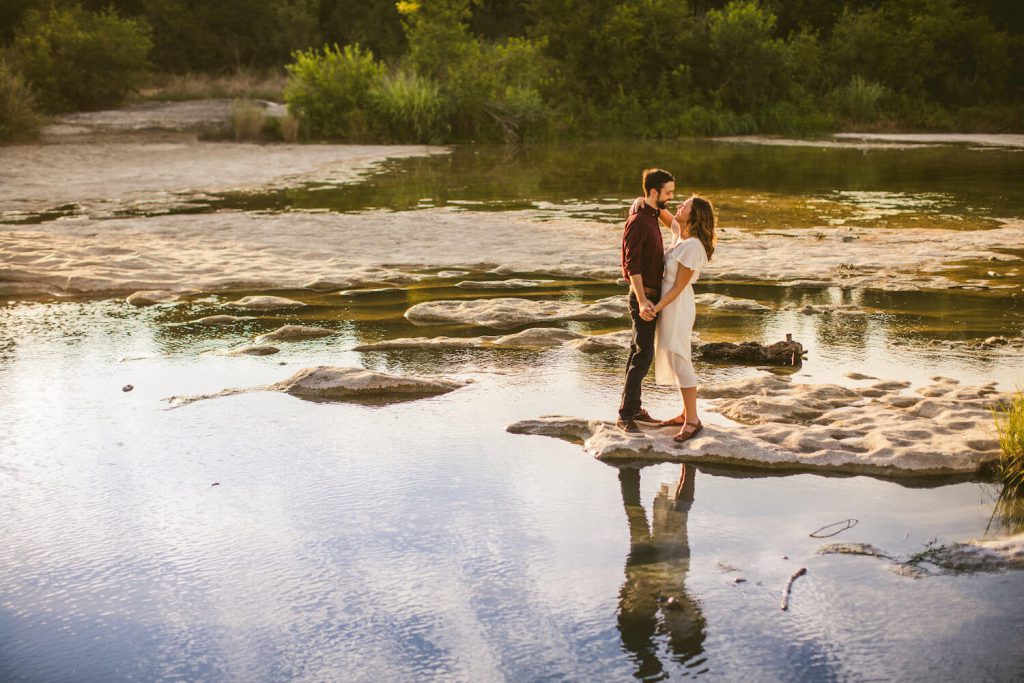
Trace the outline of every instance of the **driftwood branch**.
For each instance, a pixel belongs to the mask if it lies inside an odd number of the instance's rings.
[[[796,579],[806,574],[807,570],[805,567],[802,567],[792,575],[788,581],[783,591],[781,603],[780,607],[783,611],[787,610],[789,597],[792,586]]]

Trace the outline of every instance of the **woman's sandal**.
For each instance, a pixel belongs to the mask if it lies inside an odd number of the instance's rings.
[[[686,418],[685,413],[667,420],[661,421],[658,425],[659,427],[676,426],[681,426],[686,424]]]
[[[677,443],[681,443],[693,438],[694,437],[703,430],[703,424],[699,421],[696,423],[686,422],[678,433],[673,437],[673,441]],[[692,427],[692,431],[686,431],[687,426]]]

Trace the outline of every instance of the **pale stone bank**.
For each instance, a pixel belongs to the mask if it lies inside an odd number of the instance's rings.
[[[995,390],[995,383],[981,386],[961,386],[956,380],[940,377],[911,393],[904,393],[910,383],[885,381],[854,389],[833,385],[802,385],[772,374],[702,388],[702,397],[710,399],[714,411],[740,424],[730,427],[707,424],[699,436],[681,445],[671,441],[676,428],[647,428],[639,435],[623,433],[609,421],[562,416],[545,416],[508,425],[511,433],[544,435],[582,443],[585,451],[600,459],[610,461],[701,462],[744,465],[777,469],[810,469],[864,473],[892,477],[974,472],[997,457],[999,449],[991,409],[999,400],[1007,398]]]

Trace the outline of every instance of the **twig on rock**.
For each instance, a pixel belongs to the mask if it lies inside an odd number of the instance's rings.
[[[792,575],[788,581],[784,589],[780,606],[783,611],[787,610],[788,606],[788,601],[791,588],[795,580],[801,576],[805,575],[807,571],[806,567],[802,567]]]

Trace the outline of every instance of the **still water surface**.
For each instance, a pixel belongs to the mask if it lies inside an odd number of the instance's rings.
[[[191,296],[185,305],[135,309],[118,300],[6,301],[0,311],[0,679],[43,681],[174,680],[653,680],[698,677],[729,680],[1012,680],[1024,674],[1019,646],[1024,580],[1019,573],[899,575],[884,559],[815,553],[824,542],[807,535],[832,522],[856,517],[859,524],[831,540],[866,542],[905,558],[927,546],[1021,531],[1021,516],[995,510],[996,487],[979,478],[902,481],[658,465],[622,471],[593,460],[572,443],[506,434],[504,424],[549,413],[611,418],[621,389],[623,353],[581,354],[572,350],[352,352],[353,345],[393,337],[491,334],[493,330],[460,326],[413,327],[401,315],[414,301],[509,294],[453,288],[446,278],[429,278],[414,286],[374,295],[279,291],[310,304],[299,313],[266,315],[227,329],[187,324],[243,293]],[[762,284],[704,283],[704,289],[771,303],[770,314],[702,312],[696,327],[703,339],[775,341],[790,332],[810,350],[798,381],[847,383],[850,370],[921,384],[937,373],[970,382],[1024,383],[1019,355],[932,343],[1022,334],[1024,318],[1019,292],[897,292],[788,289]],[[706,168],[706,187],[783,197],[780,210],[761,208],[747,218],[777,227],[800,227],[812,200],[836,201],[845,216],[864,207],[841,192],[905,198],[884,220],[922,219],[981,225],[993,218],[1024,215],[1024,201],[1010,177],[1021,170],[1021,154],[948,148],[874,152],[726,146],[675,152],[662,163],[684,176]],[[641,153],[609,147],[525,149],[503,164],[495,148],[459,149],[449,156],[395,162],[360,185],[223,197],[199,210],[393,209],[465,200],[466,211],[546,211],[619,221]],[[444,396],[387,405],[306,402],[283,394],[249,393],[168,410],[163,398],[273,382],[316,364],[359,365],[392,372],[465,377],[474,383]],[[216,353],[286,323],[315,324],[339,330],[338,337],[284,345],[276,356],[228,358]],[[610,283],[561,281],[515,296],[591,300],[621,291]],[[870,312],[857,318],[806,317],[781,305],[854,302]],[[702,366],[702,384],[757,372],[748,368]],[[646,402],[656,415],[676,409],[673,392],[651,389]],[[802,566],[787,613],[778,609],[782,586]],[[624,321],[566,324],[579,332],[620,329]]]

